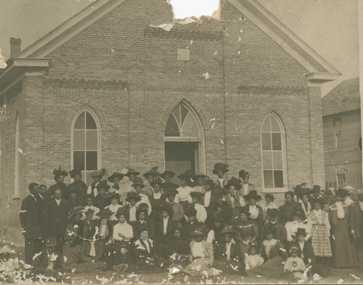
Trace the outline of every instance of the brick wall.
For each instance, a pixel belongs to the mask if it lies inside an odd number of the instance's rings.
[[[361,156],[361,152],[359,148],[359,140],[361,133],[361,122],[360,111],[356,110],[327,116],[324,117],[324,139],[325,161],[325,169],[327,177],[326,179],[327,183],[336,183],[336,177],[337,171],[340,173],[344,173],[346,178],[346,184],[356,188],[362,188]],[[341,126],[340,136],[338,138],[338,144],[336,145],[335,133],[339,130],[334,125],[334,120],[340,120]]]
[[[164,153],[163,135],[169,114],[180,101],[186,100],[198,114],[205,137],[206,172],[211,174],[214,163],[226,160],[231,166],[231,175],[236,175],[241,168],[249,170],[258,189],[262,187],[260,132],[262,122],[269,113],[274,112],[281,118],[286,130],[288,181],[289,188],[301,182],[315,183],[323,181],[322,140],[319,136],[321,109],[313,104],[319,103],[318,90],[309,89],[304,79],[305,70],[265,34],[249,21],[240,20],[241,16],[232,6],[224,6],[225,22],[213,23],[202,22],[198,27],[217,36],[206,38],[197,33],[169,36],[145,33],[145,28],[151,24],[157,24],[170,21],[172,16],[170,7],[160,0],[132,0],[124,4],[56,50],[50,55],[51,67],[48,74],[28,74],[23,81],[23,93],[17,97],[17,104],[25,101],[22,142],[26,154],[22,179],[23,186],[34,180],[48,184],[52,183],[52,170],[60,164],[68,170],[71,166],[71,126],[77,115],[83,110],[92,110],[97,116],[101,124],[102,146],[102,166],[112,171],[129,165],[142,171],[156,165],[163,167]],[[177,48],[190,48],[191,59],[187,62],[177,62]],[[224,39],[216,35],[225,28]],[[317,155],[319,159],[312,161],[312,155]],[[14,127],[7,127],[5,131],[10,132]],[[12,161],[2,160],[11,166]],[[210,77],[203,76],[207,71]],[[216,122],[212,128],[212,121]]]

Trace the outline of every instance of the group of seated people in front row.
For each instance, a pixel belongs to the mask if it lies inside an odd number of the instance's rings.
[[[189,170],[177,177],[182,181],[180,185],[174,183],[174,173],[170,171],[159,173],[156,167],[142,175],[133,169],[124,169],[106,178],[106,170],[94,172],[90,186],[82,181],[81,171],[73,170],[69,173],[74,182],[66,186],[63,179],[69,174],[59,168],[54,171],[56,183],[48,188],[43,185],[32,184],[31,194],[40,206],[39,235],[47,241],[45,248],[52,248],[57,255],[57,266],[61,267],[68,248],[74,248],[72,260],[79,263],[104,262],[106,270],[112,270],[117,266],[119,270],[133,269],[143,271],[170,270],[174,273],[198,274],[202,272],[217,273],[221,271],[246,275],[250,270],[283,271],[301,274],[308,269],[312,272],[321,266],[354,267],[358,265],[362,230],[363,211],[362,194],[357,201],[351,199],[350,189],[322,190],[318,185],[310,189],[304,182],[285,194],[285,201],[278,207],[272,194],[260,195],[249,182],[249,172],[241,170],[238,177],[228,177],[228,165],[218,162],[214,167],[215,179],[202,175],[193,175]],[[20,217],[25,233],[26,246],[35,239],[26,235],[30,227],[27,223],[27,202],[25,197]],[[25,259],[29,264],[34,261],[33,255],[37,248],[33,243]]]

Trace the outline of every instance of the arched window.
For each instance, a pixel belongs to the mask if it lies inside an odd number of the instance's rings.
[[[267,116],[264,121],[261,132],[261,143],[262,161],[263,183],[264,189],[267,191],[284,191],[287,187],[286,152],[285,129],[280,119],[277,115],[272,113]]]
[[[95,114],[92,114],[88,111],[84,111],[79,114],[73,124],[72,133],[72,168],[82,170],[82,173],[84,181],[87,182],[88,178],[88,174],[93,171],[97,170],[101,168],[100,151],[100,131],[98,122],[97,122]]]
[[[177,175],[183,173],[187,170],[197,173],[205,173],[206,171],[205,161],[204,132],[200,118],[194,108],[186,101],[182,100],[172,111],[169,116],[167,122],[164,134],[165,150],[165,168],[176,173]]]
[[[183,101],[175,108],[169,117],[166,128],[165,133],[165,137],[181,137],[193,139],[198,140],[200,139],[200,124],[194,113],[190,109]]]

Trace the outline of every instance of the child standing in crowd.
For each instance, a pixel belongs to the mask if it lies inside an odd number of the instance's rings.
[[[256,244],[251,244],[247,254],[245,258],[246,268],[247,271],[249,271],[257,268],[262,265],[263,265],[264,261],[263,257],[257,252],[257,248]]]
[[[144,228],[139,231],[141,232],[140,233],[139,238],[135,241],[134,246],[135,250],[136,264],[139,270],[146,271],[155,271],[157,265],[155,255],[154,246],[154,242],[150,237],[148,228]]]

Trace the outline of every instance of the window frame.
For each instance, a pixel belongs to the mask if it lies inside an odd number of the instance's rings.
[[[91,170],[87,170],[86,159],[86,154],[84,157],[84,164],[86,169],[82,171],[82,178],[85,183],[88,183],[88,174],[94,171],[102,168],[102,154],[101,135],[102,131],[100,122],[97,115],[94,111],[87,109],[83,109],[76,114],[73,119],[71,126],[71,149],[70,153],[71,157],[71,169],[74,169],[74,152],[78,152],[87,153],[87,151],[92,152],[97,152],[97,169]],[[88,132],[96,132],[97,140],[97,144],[96,148],[91,150],[87,150],[86,145],[87,147],[86,138],[84,138],[84,150],[75,149],[75,131],[83,132],[85,137]],[[86,112],[91,116],[95,123],[97,129],[86,129],[86,125],[87,119],[85,116],[85,124],[83,129],[75,129],[75,126],[78,119],[84,112],[87,116]]]
[[[287,152],[286,131],[284,125],[280,117],[276,113],[272,112],[265,117],[261,126],[259,136],[260,134],[260,144],[261,166],[262,188],[264,193],[282,193],[288,191],[288,182],[287,159]],[[275,121],[279,127],[279,131],[281,139],[281,150],[263,150],[263,134],[265,134],[264,129],[266,122],[271,119]],[[283,187],[270,187],[272,188],[265,187],[265,170],[275,171],[280,169],[274,169],[273,157],[276,152],[281,152],[282,160],[283,185]],[[272,157],[272,169],[265,169],[264,162],[264,155],[265,151],[271,153]],[[270,127],[269,131],[270,137],[273,133],[277,133],[276,131],[274,132]],[[272,140],[271,142],[271,149],[272,147]]]

